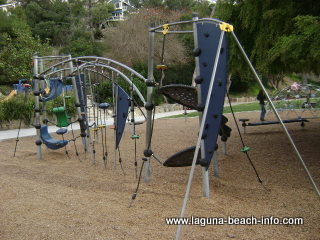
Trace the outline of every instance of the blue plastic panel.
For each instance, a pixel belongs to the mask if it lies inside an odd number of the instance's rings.
[[[57,140],[52,137],[49,133],[48,130],[48,126],[44,125],[46,126],[41,126],[40,133],[40,137],[42,141],[49,149],[56,150],[63,147],[68,144],[68,141],[66,140]]]
[[[126,122],[128,116],[129,104],[129,96],[121,87],[116,84],[115,85],[115,92],[117,93],[116,106],[116,119],[115,123],[116,135],[116,148],[118,148],[120,142],[122,137]]]
[[[213,89],[208,109],[207,118],[206,116],[204,131],[202,137],[204,141],[204,151],[205,155],[200,163],[208,169],[214,152],[219,131],[223,109],[227,79],[227,38],[224,36],[216,73],[214,81]],[[197,30],[198,46],[201,50],[199,57],[199,61],[200,75],[203,79],[201,86],[201,105],[204,106],[206,102],[209,86],[213,71],[214,62],[216,57],[219,40],[221,33],[221,31],[218,26],[208,23],[197,23]]]
[[[49,87],[50,91],[48,95],[43,96],[39,99],[43,102],[46,102],[54,99],[58,97],[62,92],[63,86],[64,86],[62,80],[58,78],[53,78],[49,79]]]

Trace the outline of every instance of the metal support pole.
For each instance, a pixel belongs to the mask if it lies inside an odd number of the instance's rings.
[[[223,151],[226,156],[227,154],[227,142],[225,141],[221,142],[223,143]]]
[[[195,151],[190,172],[186,190],[180,215],[180,219],[184,217],[186,208],[190,193],[191,187],[192,182],[194,174],[197,158],[199,151],[201,143],[201,138],[203,133],[205,120],[207,116],[208,109],[211,97],[217,68],[219,56],[221,54],[216,54],[215,62],[214,63],[213,72],[211,78],[204,110],[203,115],[203,121],[201,121],[201,123],[198,137]],[[217,53],[220,53],[224,35],[224,31],[221,31],[219,42],[217,49]],[[182,225],[178,225],[175,240],[179,240],[181,235]]]
[[[69,73],[70,75],[73,74],[74,71],[73,62],[71,61],[68,62],[69,66],[69,70],[70,68]],[[68,60],[71,60],[72,58],[71,54],[68,55]]]
[[[44,71],[43,60],[42,58],[39,58],[37,62],[39,71],[41,74]],[[43,119],[47,119],[47,115],[46,102],[42,102],[42,111]],[[40,87],[43,91],[45,88],[45,80],[42,80],[39,84]],[[52,89],[49,90],[52,91]]]
[[[318,195],[319,196],[320,196],[320,192],[317,185],[316,184],[304,161],[300,153],[295,144],[288,131],[282,120],[275,107],[261,80],[253,66],[239,41],[234,32],[231,32],[234,39],[244,57],[256,79],[258,82],[261,88],[264,92],[267,99],[271,107],[286,135],[299,160],[303,167],[309,178],[309,179]]]
[[[219,172],[218,157],[218,153],[216,150],[213,155],[213,160],[212,158],[213,163],[214,175],[215,177],[219,177]]]
[[[36,95],[37,94],[34,95],[35,99],[35,104],[34,109],[35,107],[35,114],[34,125],[37,126],[36,130],[37,138],[36,142],[37,144],[37,159],[40,160],[42,159],[41,142],[42,144],[40,133],[40,128],[38,128],[38,126],[41,126],[40,111],[40,105],[39,98],[40,98],[38,94]],[[34,71],[33,69],[34,75],[34,93],[40,92],[39,91],[39,79],[36,78],[40,77],[38,75],[38,59],[36,54],[33,58],[34,66]]]
[[[114,145],[115,143],[114,152],[114,169],[116,169],[117,163],[117,156],[116,139],[116,132],[117,134],[116,127],[117,127],[116,124],[117,108],[117,102],[118,94],[118,89],[117,85],[113,84],[113,109],[114,129]],[[114,77],[113,75],[112,78]]]
[[[148,67],[148,81],[154,83],[154,78],[153,74],[154,68],[154,58],[155,36],[155,32],[150,32],[149,30],[149,46]],[[153,121],[152,120],[152,113],[154,109],[152,110],[147,110],[146,133],[146,148],[147,150],[151,148],[150,143],[151,142],[152,128]],[[149,182],[151,177],[151,170],[150,157],[147,157],[147,159],[144,164],[144,182]],[[147,100],[146,105],[152,105],[153,86],[149,86],[153,84],[150,84],[147,88]]]
[[[80,101],[79,95],[78,98],[79,102],[78,103],[80,104],[80,113],[81,117],[80,117],[85,123],[86,128],[84,132],[87,136],[87,127],[86,110],[86,97],[84,92],[85,90],[85,79],[82,80],[81,75],[78,64],[76,64],[77,68],[77,72],[79,84],[79,89],[77,89],[77,91],[80,95],[83,101],[84,102]],[[88,148],[87,143],[86,136],[82,137],[82,142],[84,147],[84,151],[87,152]],[[82,129],[83,131],[81,124],[80,125],[81,133],[83,132]],[[81,109],[82,110],[81,108],[83,108],[84,111],[82,113]]]
[[[77,85],[76,80],[74,76],[72,76],[72,81],[73,89],[75,97],[75,103],[78,115],[78,119],[81,119],[82,117],[80,105],[80,102],[78,94]]]
[[[205,197],[209,198],[210,194],[209,175],[209,168],[208,170],[204,167],[202,167],[202,189],[203,197]],[[194,44],[195,48],[196,48],[200,47],[198,46],[197,27],[196,23],[197,22],[193,22],[193,24]],[[200,65],[199,61],[199,57],[195,57],[195,75],[198,76],[200,75],[200,70],[199,65]],[[201,86],[197,84],[198,98],[198,102],[200,105],[202,99]],[[200,147],[201,153],[201,158],[204,158],[205,154],[204,140],[201,140],[201,149]],[[203,115],[200,111],[199,114],[199,124],[200,126],[203,118]],[[194,13],[193,19],[194,21],[198,21],[198,16]]]

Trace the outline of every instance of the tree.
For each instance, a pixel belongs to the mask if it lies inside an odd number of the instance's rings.
[[[105,3],[96,3],[92,9],[93,20],[92,18],[93,23],[93,27],[97,30],[101,30],[103,22],[104,24],[106,20],[112,16],[112,12],[115,10],[113,4]]]
[[[67,2],[57,1],[53,1],[51,4],[51,1],[42,1],[38,3],[35,1],[31,1],[25,5],[25,9],[29,25],[31,26],[32,30],[34,36],[39,36],[40,39],[44,41],[49,41],[55,46],[63,45],[69,40],[67,36],[69,36],[72,23],[71,22],[71,18],[69,5]]]
[[[161,0],[142,0],[141,3],[142,1],[142,6],[148,8],[158,8],[163,6],[163,1]]]
[[[312,0],[303,1],[295,0],[285,0],[281,1],[271,0],[266,1],[262,0],[240,0],[236,1],[228,0],[221,0],[217,2],[216,17],[234,25],[235,31],[251,60],[266,81],[276,86],[285,74],[296,69],[300,71],[316,71],[315,66],[311,70],[310,66],[313,66],[311,57],[308,61],[300,61],[306,57],[304,53],[298,49],[304,48],[305,52],[316,52],[309,48],[314,44],[306,44],[305,25],[298,31],[297,27],[297,16],[305,16],[309,15],[315,17],[319,15],[320,11],[320,2]],[[239,76],[242,82],[250,83],[253,79],[252,75],[248,73],[248,68],[240,55],[235,43],[231,42],[230,47],[229,70],[235,76]],[[292,46],[295,34],[301,41],[294,41],[294,47]],[[294,64],[299,62],[299,70]],[[289,54],[289,47],[285,51],[284,46],[288,47],[291,46]],[[313,24],[317,25],[313,18]],[[316,35],[316,31],[312,30]]]
[[[29,26],[27,25],[26,18],[21,8],[16,8],[10,16],[5,15],[4,13],[0,11],[0,84],[6,84],[14,82],[19,79],[24,78],[28,78],[32,76],[32,56],[37,52],[40,54],[46,54],[51,50],[47,44],[42,44],[39,40],[32,37],[32,34]]]
[[[170,11],[163,9],[146,9],[138,14],[129,15],[129,20],[118,23],[117,27],[106,29],[106,34],[105,43],[108,48],[109,46],[109,54],[115,59],[119,61],[132,66],[136,62],[144,62],[147,60],[148,52],[148,33],[147,29],[150,27],[151,23],[158,25],[173,21],[178,21],[181,15],[186,12],[180,11]],[[164,54],[166,63],[175,64],[185,62],[187,58],[186,57],[185,50],[175,35],[166,35],[165,56]],[[160,62],[162,41],[163,37],[161,35],[157,35],[156,48],[156,61]]]
[[[215,4],[208,1],[196,1],[198,2],[194,3],[193,7],[191,8],[193,12],[197,12],[201,18],[210,17],[213,10],[215,6]]]
[[[186,9],[190,9],[193,5],[194,7],[195,1],[193,0],[166,0],[165,2],[165,6],[171,10],[177,10]]]
[[[140,0],[130,0],[131,5],[136,8],[141,8],[142,6],[142,1]]]

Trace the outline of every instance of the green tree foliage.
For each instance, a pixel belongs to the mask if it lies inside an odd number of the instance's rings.
[[[198,13],[199,17],[201,18],[205,18],[210,17],[214,7],[216,5],[208,1],[198,1],[194,3],[191,9],[193,10],[191,11]]]
[[[113,6],[104,1],[100,1],[94,4],[90,4],[90,8],[86,8],[87,0],[71,0],[67,2],[60,0],[51,1],[49,0],[39,1],[31,0],[24,0],[23,6],[26,12],[28,22],[31,27],[34,36],[38,36],[43,41],[49,41],[52,45],[61,49],[60,54],[72,54],[73,56],[92,55],[102,56],[103,49],[99,43],[95,40],[103,37],[101,29],[102,24],[106,18],[110,17],[111,13],[113,10]]]
[[[320,66],[315,62],[318,50],[316,50],[319,43],[316,36],[318,36],[319,22],[318,16],[320,12],[320,2],[313,0],[300,1],[298,0],[282,0],[284,1],[270,0],[266,1],[262,0],[221,0],[217,2],[216,17],[234,25],[237,36],[254,64],[267,82],[274,86],[278,84],[284,74],[294,71],[309,72],[311,71],[318,72],[315,65]],[[248,73],[248,69],[235,44],[231,42],[230,60],[229,61],[230,71],[239,81],[250,83],[253,77]]]
[[[188,9],[192,8],[194,6],[195,2],[194,0],[166,0],[165,2],[165,6],[171,10],[175,10]]]
[[[101,28],[101,26],[105,21],[107,19],[112,16],[111,15],[112,11],[114,11],[114,5],[112,4],[101,2],[100,4],[98,1],[98,3],[94,5],[92,10],[93,20],[93,24],[95,28]]]
[[[25,9],[27,17],[28,22],[31,27],[34,36],[39,36],[41,40],[46,41],[50,41],[53,45],[57,46],[66,44],[69,40],[68,36],[69,36],[72,23],[71,21],[72,19],[71,11],[68,3],[60,1],[41,1],[37,2],[35,1],[31,1],[25,5]]]
[[[95,39],[100,39],[104,37],[102,30],[104,28],[104,24],[106,21],[106,19],[110,18],[112,15],[112,11],[116,10],[115,9],[113,4],[103,2],[99,2],[95,4],[92,9],[92,23],[93,27],[95,30],[94,35]]]
[[[21,8],[16,8],[9,16],[0,11],[0,84],[6,84],[11,83],[19,79],[24,78],[29,78],[32,74],[32,64],[31,60],[34,53],[38,52],[40,54],[46,54],[50,49],[47,44],[43,44],[37,39],[33,38],[30,28],[26,22],[26,18]]]
[[[320,18],[318,17],[306,15],[307,16],[298,16],[294,19],[295,25],[294,23],[295,28],[291,34],[286,35],[279,37],[274,45],[269,52],[269,56],[270,62],[280,62],[287,65],[286,66],[287,71],[296,72],[312,72],[320,74]]]
[[[142,2],[139,0],[130,0],[130,3],[133,7],[137,8],[141,8],[142,6]]]
[[[61,48],[60,53],[65,54],[66,54],[70,53],[73,57],[84,56],[101,56],[104,48],[102,44],[96,41],[93,41],[89,32],[84,32],[80,29],[77,29],[79,30],[74,32],[72,38],[65,46]]]

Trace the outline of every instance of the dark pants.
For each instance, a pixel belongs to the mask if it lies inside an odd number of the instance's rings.
[[[263,121],[265,120],[266,111],[265,106],[265,104],[260,104],[261,112],[260,116],[260,120]]]

